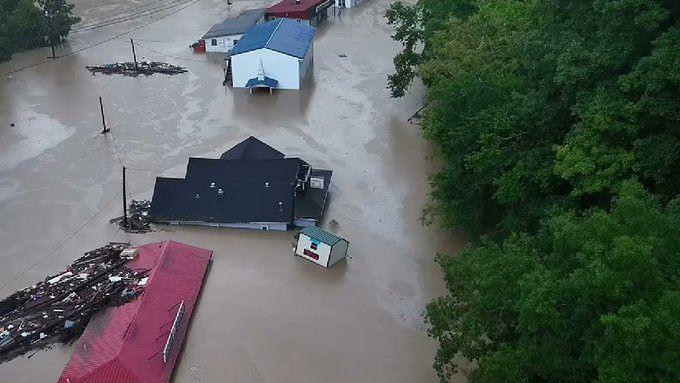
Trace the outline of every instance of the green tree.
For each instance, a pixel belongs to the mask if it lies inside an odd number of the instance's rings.
[[[395,59],[397,72],[389,78],[393,96],[401,96],[416,73],[427,87],[428,106],[423,124],[424,134],[437,148],[444,167],[432,177],[432,204],[426,212],[430,220],[438,219],[444,226],[467,229],[477,233],[498,231],[501,235],[516,230],[536,230],[539,221],[556,210],[574,207],[606,206],[622,181],[634,175],[654,191],[672,199],[680,183],[678,140],[680,132],[677,128],[680,108],[678,73],[680,54],[678,35],[680,10],[673,2],[661,0],[522,1],[479,0],[472,6],[468,2],[448,1],[446,8],[438,1],[422,1],[410,7],[396,2],[387,13],[388,19],[396,28],[395,36],[406,48]]]
[[[39,4],[42,9],[44,10],[47,27],[43,32],[46,40],[46,44],[52,44],[57,45],[61,44],[68,35],[72,25],[81,20],[72,14],[73,4],[67,3],[66,0],[41,0]]]
[[[525,382],[556,381],[583,382],[680,382],[680,321],[680,200],[674,200],[665,207],[639,184],[626,180],[610,212],[595,210],[581,217],[571,212],[554,217],[535,236],[513,235],[500,244],[488,241],[477,247],[469,247],[457,257],[439,256],[449,294],[436,300],[427,307],[426,316],[430,334],[441,342],[435,366],[443,382],[455,371],[461,356],[477,362],[477,367],[470,378],[470,382]]]
[[[0,0],[0,61],[10,58],[12,54],[20,51],[53,44],[58,45],[62,43],[70,32],[71,26],[81,20],[72,13],[73,5],[68,3],[64,0],[41,0],[37,2],[30,0]]]

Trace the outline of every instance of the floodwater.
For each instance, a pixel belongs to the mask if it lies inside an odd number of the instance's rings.
[[[436,344],[424,332],[421,314],[426,302],[444,292],[441,275],[433,259],[437,252],[456,252],[462,240],[435,228],[421,226],[419,218],[428,190],[428,173],[434,168],[418,128],[405,121],[422,103],[421,89],[402,99],[390,100],[385,80],[399,46],[390,39],[391,30],[382,16],[389,0],[370,0],[336,18],[330,9],[330,20],[317,31],[314,74],[306,90],[254,93],[222,87],[222,61],[219,55],[194,54],[187,48],[214,23],[241,10],[269,3],[236,0],[230,8],[223,1],[197,0],[171,16],[124,34],[153,20],[148,17],[74,34],[68,46],[58,49],[58,56],[116,37],[61,59],[0,77],[0,294],[5,295],[62,268],[85,251],[112,241],[129,241],[135,244],[171,239],[214,250],[214,257],[173,382],[345,382],[436,382],[432,366]],[[214,157],[251,134],[290,156],[299,156],[316,167],[334,169],[330,201],[322,227],[332,220],[339,222],[338,234],[351,241],[349,261],[326,270],[291,254],[292,232],[263,232],[193,227],[159,226],[155,232],[140,235],[126,234],[108,222],[121,212],[121,165],[128,166],[129,197],[150,198],[155,175],[182,176],[189,156]],[[0,365],[0,381],[18,383],[55,382],[71,353],[71,346],[59,346]],[[83,66],[131,60],[129,37],[137,39],[137,57],[187,66],[188,74],[132,78],[90,74]],[[140,3],[120,1],[76,0],[76,11],[87,21],[113,15]],[[48,48],[17,55],[0,66],[0,74],[45,60]],[[114,134],[102,136],[98,97],[103,98],[107,121]]]

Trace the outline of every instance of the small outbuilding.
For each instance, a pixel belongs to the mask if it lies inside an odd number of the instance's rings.
[[[266,9],[266,20],[272,20],[282,18],[292,19],[296,22],[305,24],[311,26],[317,26],[323,23],[328,18],[328,8],[333,5],[333,0],[284,0]]]
[[[233,87],[250,89],[263,87],[271,89],[300,89],[313,62],[313,40],[315,32],[315,28],[286,19],[279,19],[256,26],[247,31],[231,51],[231,70]]]
[[[322,230],[315,226],[306,226],[299,233],[295,254],[327,268],[333,265],[346,257],[349,245],[349,241]]]
[[[205,48],[206,52],[213,52],[228,53],[239,41],[245,32],[254,26],[264,22],[266,8],[259,9],[245,10],[236,17],[227,19],[220,23],[213,25],[209,31],[202,38],[205,42]]]

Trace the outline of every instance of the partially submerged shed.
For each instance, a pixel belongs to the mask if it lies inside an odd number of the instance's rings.
[[[342,238],[322,230],[314,226],[307,226],[300,231],[295,252],[297,255],[327,268],[332,266],[336,263],[345,258],[348,250],[349,242]]]
[[[57,383],[168,383],[180,350],[212,255],[211,251],[171,241],[160,243],[154,243],[138,247],[138,255],[132,262],[132,269],[150,269],[149,278],[141,295],[131,302],[119,307],[111,308],[93,318],[76,344],[74,352]]]

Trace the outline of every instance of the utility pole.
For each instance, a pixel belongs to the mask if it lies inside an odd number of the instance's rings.
[[[123,173],[123,214],[123,227],[127,228],[128,226],[127,215],[127,211],[126,190],[126,168],[124,165],[122,169]]]
[[[99,99],[101,115],[103,127],[101,134],[105,134],[110,132],[110,130],[111,129],[107,128],[105,118],[103,106],[102,98],[100,95]]]
[[[47,11],[45,11],[45,16],[47,17],[48,21],[49,42],[51,47],[52,59],[56,58],[54,42],[53,35],[53,21],[52,19],[53,17],[49,15]]]
[[[133,40],[131,37],[130,41],[132,48],[133,58],[134,62],[135,70],[138,70],[138,65],[136,57],[135,49]]]

